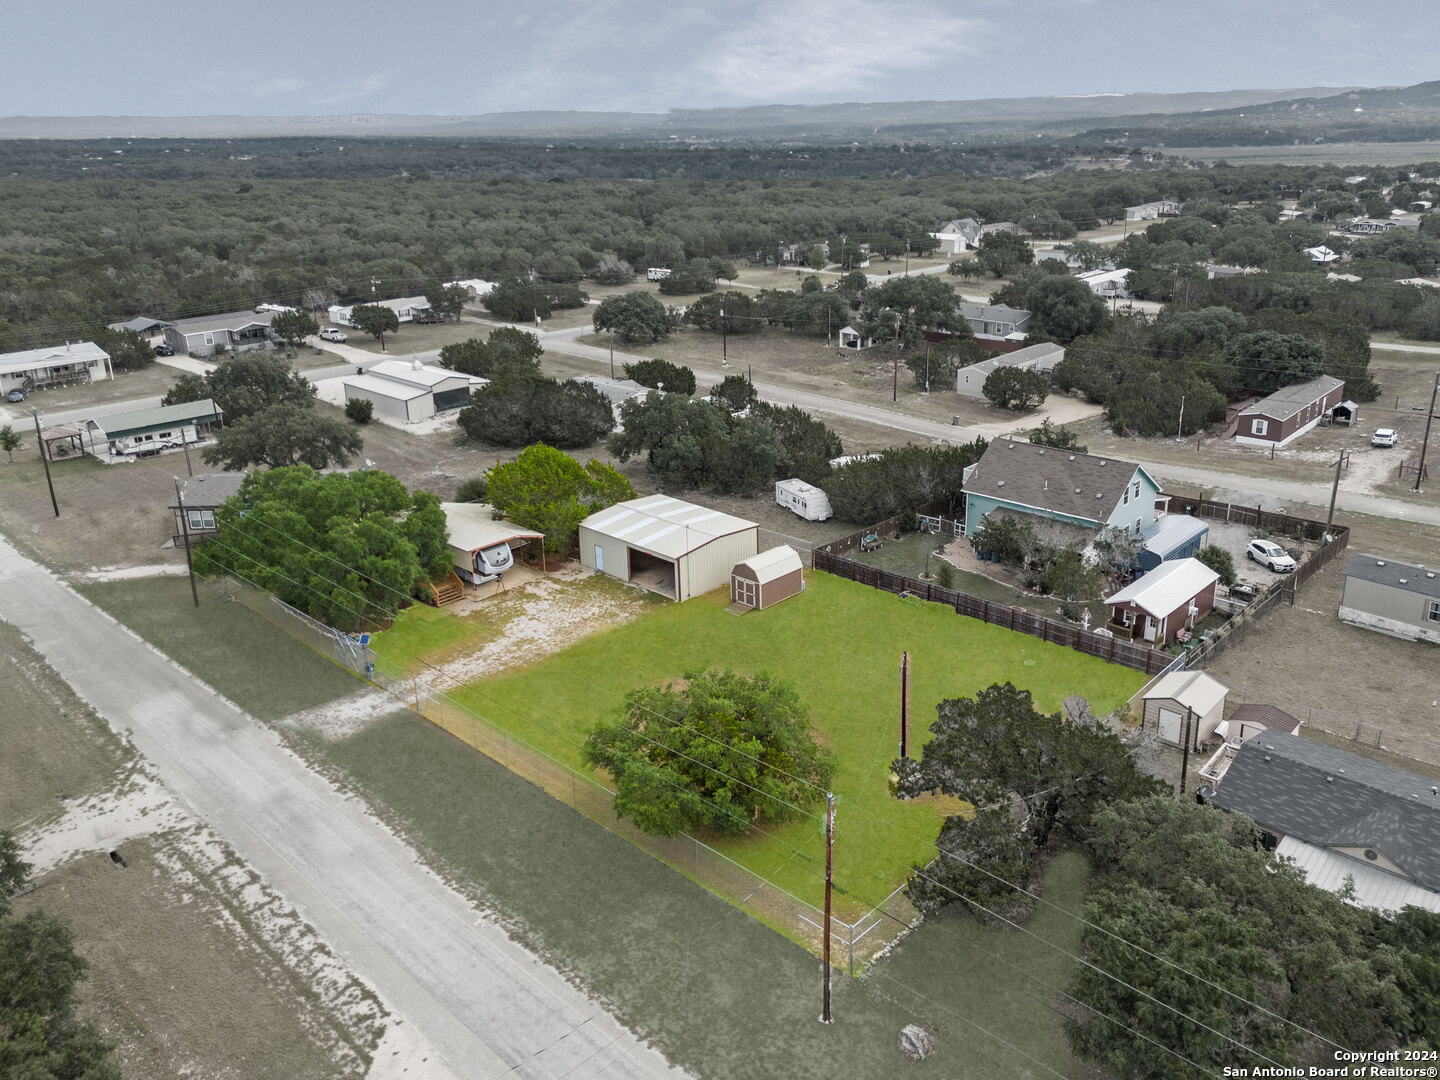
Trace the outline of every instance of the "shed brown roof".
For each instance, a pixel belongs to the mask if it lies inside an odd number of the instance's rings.
[[[966,492],[1000,499],[1069,516],[1100,522],[1108,519],[1139,466],[1133,462],[1065,451],[1007,439],[992,440],[964,487]]]
[[[1232,726],[1243,723],[1249,725],[1261,726],[1285,733],[1294,734],[1301,723],[1297,718],[1272,705],[1266,704],[1245,704],[1237,707],[1230,719]]]

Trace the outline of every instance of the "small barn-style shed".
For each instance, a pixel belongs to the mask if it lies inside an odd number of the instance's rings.
[[[1158,731],[1161,741],[1174,746],[1182,745],[1187,716],[1189,717],[1191,749],[1197,751],[1221,724],[1228,688],[1204,672],[1176,671],[1161,677],[1144,695],[1144,729]]]
[[[804,588],[803,564],[797,552],[787,545],[781,545],[741,561],[734,566],[731,576],[731,598],[733,603],[761,610],[802,592]]]

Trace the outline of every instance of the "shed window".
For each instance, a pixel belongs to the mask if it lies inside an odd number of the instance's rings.
[[[1261,419],[1254,419],[1252,422],[1252,434],[1262,436],[1266,435],[1268,431],[1268,421]]]
[[[1440,600],[1433,600],[1429,602],[1428,611],[1428,620],[1434,622],[1440,622]]]
[[[212,530],[216,528],[214,513],[208,510],[192,510],[187,511],[189,529],[200,530]]]

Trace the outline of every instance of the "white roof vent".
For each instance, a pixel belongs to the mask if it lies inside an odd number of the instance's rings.
[[[1095,497],[1098,499],[1102,499],[1103,497],[1103,493],[1101,493],[1097,492]]]
[[[1068,460],[1070,461],[1074,461],[1075,459],[1075,455],[1071,454],[1073,455],[1069,455]]]
[[[1100,466],[1103,467],[1107,464],[1106,460],[1100,460],[1099,463]]]
[[[1004,479],[997,481],[997,487],[1003,487],[1005,484]]]
[[[1399,584],[1404,584],[1408,583],[1406,578],[1402,578],[1397,579]]]
[[[1387,564],[1382,560],[1377,560],[1376,565],[1378,567],[1383,567]]]
[[[1075,490],[1075,494],[1080,494],[1082,490],[1081,488],[1076,488]]]

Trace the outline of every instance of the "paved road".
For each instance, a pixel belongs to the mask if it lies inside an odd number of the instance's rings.
[[[1440,347],[1410,344],[1375,342],[1371,341],[1371,350],[1399,351],[1406,352],[1440,355]]]
[[[157,770],[163,783],[190,812],[216,830],[303,915],[354,972],[369,982],[395,1014],[448,1065],[454,1078],[508,1078],[683,1077],[553,969],[539,961],[421,865],[411,849],[283,747],[275,734],[232,706],[94,608],[0,538],[0,618],[21,628],[59,674],[118,730],[129,731],[137,748]]]

